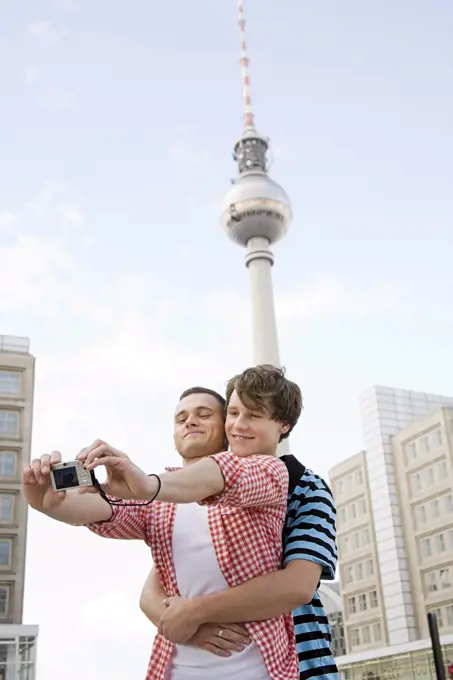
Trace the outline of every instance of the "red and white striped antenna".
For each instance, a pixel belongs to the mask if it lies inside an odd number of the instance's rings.
[[[238,8],[241,48],[241,62],[242,85],[244,112],[244,124],[245,130],[255,130],[254,120],[250,92],[250,81],[248,65],[249,65],[249,60],[247,55],[247,51],[245,37],[245,23],[244,15],[243,0],[238,0]]]

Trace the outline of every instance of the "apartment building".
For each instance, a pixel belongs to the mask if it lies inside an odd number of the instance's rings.
[[[393,439],[393,451],[404,531],[404,537],[408,561],[414,610],[419,637],[427,637],[429,633],[426,618],[427,611],[436,612],[440,634],[453,634],[453,412],[453,408],[444,408],[433,412],[400,432]]]
[[[339,556],[341,593],[346,646],[348,651],[380,647],[387,642],[378,559],[371,503],[371,496],[366,461],[366,455],[363,451],[336,466],[330,472],[330,478],[337,507],[337,529]]]
[[[340,576],[346,644],[349,655],[367,653],[385,646],[398,646],[410,644],[427,636],[426,610],[436,611],[442,634],[449,632],[453,614],[453,594],[449,586],[450,573],[453,581],[453,567],[450,553],[453,527],[450,506],[453,425],[452,420],[453,398],[384,387],[372,387],[360,397],[364,450],[335,466],[330,472],[330,479],[337,506],[337,524],[340,564]]]
[[[37,626],[22,626],[27,522],[27,506],[20,492],[22,466],[30,459],[34,386],[34,371],[35,361],[30,352],[29,339],[12,336],[0,335],[0,680],[11,680],[19,677],[25,680],[32,680],[35,676],[35,663]]]

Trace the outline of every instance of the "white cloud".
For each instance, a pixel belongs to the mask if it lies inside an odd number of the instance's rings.
[[[57,30],[51,21],[42,19],[27,26],[27,33],[41,43],[47,45],[53,44],[61,35],[61,31]]]
[[[0,310],[5,311],[12,308],[27,307],[43,303],[45,303],[46,293],[55,285],[55,277],[65,277],[65,272],[73,266],[71,256],[65,251],[57,240],[40,238],[36,236],[26,235],[20,235],[14,243],[10,245],[0,246],[0,260],[2,264],[0,271]]]
[[[74,103],[76,97],[76,93],[54,86],[50,86],[42,92],[41,102],[45,109],[46,109],[52,113],[59,113]]]
[[[8,233],[13,231],[18,222],[18,216],[13,213],[9,211],[5,211],[0,214],[0,233]]]
[[[32,65],[29,65],[25,70],[25,80],[26,84],[30,85],[34,84],[37,80],[38,76],[38,71],[36,67]]]
[[[52,0],[52,3],[56,9],[65,12],[69,14],[74,14],[78,13],[81,9],[81,4],[73,0]]]
[[[60,214],[64,224],[69,227],[72,227],[76,229],[84,228],[86,221],[82,214],[73,206],[68,204],[64,204],[60,206]]]
[[[379,289],[353,288],[339,281],[329,278],[321,278],[298,289],[286,292],[278,296],[277,303],[277,315],[283,322],[311,318],[331,318],[340,316],[349,319],[364,318],[368,316],[404,306],[406,298],[405,288],[401,284],[389,282],[386,286],[380,285]]]
[[[197,174],[204,170],[211,165],[213,160],[212,155],[208,150],[204,149],[194,148],[189,142],[183,141],[173,143],[169,150],[170,155],[179,169]]]

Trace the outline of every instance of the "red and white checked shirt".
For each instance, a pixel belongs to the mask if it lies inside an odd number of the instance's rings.
[[[208,521],[214,548],[220,568],[229,586],[234,587],[255,577],[282,569],[282,534],[287,508],[288,474],[286,466],[277,458],[265,456],[238,457],[229,451],[213,456],[221,469],[225,482],[224,492],[218,496],[207,499],[202,503],[208,505]],[[168,596],[179,595],[172,553],[172,537],[176,508],[175,504],[156,501],[148,505],[126,506],[114,505],[111,521],[91,524],[87,527],[100,536],[119,539],[143,539],[151,548],[152,556],[163,587]],[[292,614],[290,613],[270,620],[246,624],[251,637],[260,649],[271,680],[298,680],[299,674]],[[155,638],[148,668],[146,680],[162,680],[175,646],[158,633]]]

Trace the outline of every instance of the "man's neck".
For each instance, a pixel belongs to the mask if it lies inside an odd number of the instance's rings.
[[[206,458],[207,457],[214,455],[221,452],[222,451],[217,451],[219,452],[214,452],[201,455],[197,457],[184,458],[184,456],[181,456],[182,460],[182,466],[185,467],[200,461]]]

